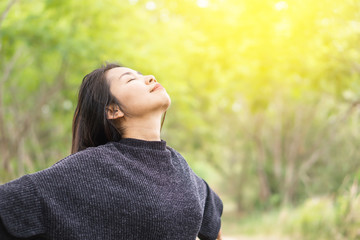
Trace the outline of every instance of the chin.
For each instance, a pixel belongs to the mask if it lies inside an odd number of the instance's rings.
[[[171,100],[169,96],[166,101],[165,99],[163,106],[165,112],[167,110],[167,108],[168,110],[171,105]]]

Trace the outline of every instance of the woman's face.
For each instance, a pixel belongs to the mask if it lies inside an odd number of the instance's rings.
[[[110,90],[113,95],[119,101],[124,114],[133,117],[140,117],[156,111],[163,113],[168,109],[171,103],[170,98],[165,89],[155,80],[154,76],[150,75],[145,76],[134,70],[124,67],[118,67],[110,69],[106,73],[106,78],[110,86]]]

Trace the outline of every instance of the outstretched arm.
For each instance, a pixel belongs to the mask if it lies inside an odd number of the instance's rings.
[[[10,235],[7,231],[1,220],[1,217],[0,220],[0,239],[3,240],[15,240],[19,238],[16,238]]]
[[[217,240],[222,240],[221,231],[221,230],[220,228],[217,238]]]

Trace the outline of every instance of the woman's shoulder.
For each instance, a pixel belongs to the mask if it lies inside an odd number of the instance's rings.
[[[169,146],[166,146],[167,150],[171,153],[171,158],[172,156],[173,162],[175,160],[181,164],[184,165],[188,166],[188,163],[184,157],[180,152]]]
[[[89,147],[85,149],[69,155],[62,159],[56,162],[53,166],[57,166],[58,165],[76,163],[80,161],[86,161],[88,162],[93,160],[97,160],[100,158],[106,157],[107,155],[112,153],[114,150],[113,146],[110,141],[109,143],[95,147]]]
[[[198,181],[202,182],[202,178],[197,175],[193,170],[186,159],[185,158],[180,152],[171,147],[167,146],[167,149],[171,152],[172,156],[172,161],[174,164],[177,163],[179,168],[186,172],[190,173],[191,176],[196,178],[197,180]]]
[[[90,147],[81,151],[71,154],[59,160],[52,165],[39,171],[29,174],[30,179],[46,179],[47,182],[50,179],[55,179],[62,176],[75,176],[87,173],[92,171],[102,166],[102,162],[107,162],[103,159],[111,159],[107,156],[112,152],[111,144],[106,144],[101,146],[95,147]]]
[[[169,150],[172,155],[173,156],[181,159],[185,161],[186,161],[185,159],[180,152],[176,150],[172,147],[168,145],[167,144],[166,149]]]

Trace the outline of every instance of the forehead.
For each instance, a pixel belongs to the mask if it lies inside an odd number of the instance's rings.
[[[122,74],[130,72],[131,73],[136,74],[136,71],[132,69],[125,67],[116,67],[111,69],[106,72],[106,78],[109,79],[119,78]]]

